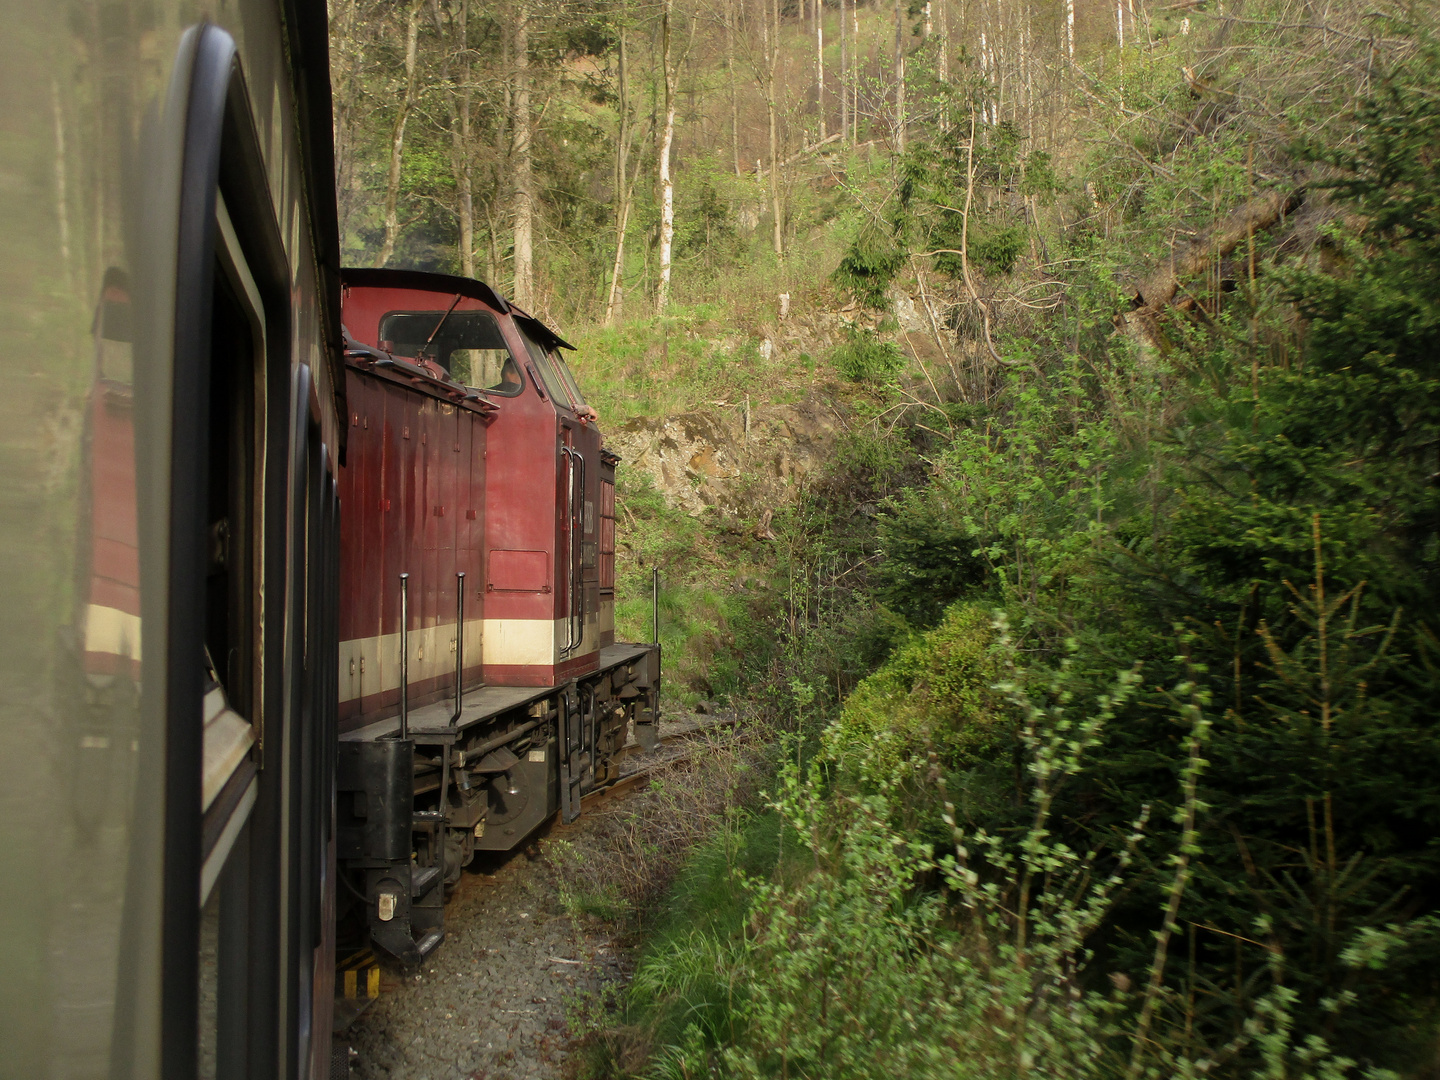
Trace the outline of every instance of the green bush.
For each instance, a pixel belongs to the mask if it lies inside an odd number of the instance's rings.
[[[872,307],[883,308],[886,302],[886,294],[893,280],[906,261],[906,252],[894,238],[876,226],[868,224],[862,227],[855,239],[842,257],[832,277],[837,285],[852,292],[858,300]]]
[[[943,766],[953,770],[986,758],[1009,743],[1011,728],[1003,699],[991,689],[1000,676],[992,654],[991,613],[980,607],[960,604],[950,608],[938,626],[903,643],[880,669],[860,682],[842,708],[838,721],[826,732],[826,754],[839,761],[854,751],[876,758],[883,753],[891,765],[933,749]]]
[[[985,546],[964,527],[939,515],[921,500],[907,501],[881,521],[879,531],[882,558],[875,577],[876,594],[885,604],[921,628],[934,625],[951,603],[976,595],[988,584],[989,566],[978,552]]]
[[[887,380],[897,373],[905,365],[905,358],[894,343],[883,340],[871,331],[861,330],[852,330],[847,341],[835,349],[831,355],[831,362],[844,377],[854,382],[879,382]]]

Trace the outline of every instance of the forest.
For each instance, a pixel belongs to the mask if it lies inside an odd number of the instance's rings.
[[[729,701],[755,733],[743,783],[663,892],[627,908],[638,964],[625,991],[590,1011],[579,1077],[1432,1077],[1440,1075],[1440,15],[1432,4],[1317,0],[509,0],[330,0],[339,200],[346,263],[459,272],[486,280],[575,342],[574,370],[621,451],[621,632],[649,638],[651,567],[659,567],[669,709]],[[719,431],[677,471],[656,465],[657,431]],[[797,418],[822,416],[800,467]]]

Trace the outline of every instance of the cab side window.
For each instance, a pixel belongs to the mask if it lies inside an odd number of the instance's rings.
[[[454,379],[470,387],[508,396],[517,394],[524,388],[519,368],[507,350],[491,349],[456,349],[450,353],[449,371]]]
[[[521,335],[529,355],[540,375],[549,395],[558,406],[568,409],[575,409],[575,404],[564,383],[552,364],[545,350],[535,341],[521,325]]]

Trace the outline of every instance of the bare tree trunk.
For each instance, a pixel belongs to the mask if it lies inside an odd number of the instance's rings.
[[[498,247],[498,240],[501,226],[496,217],[494,200],[488,200],[484,203],[487,226],[486,266],[486,282],[499,283],[503,259]]]
[[[852,96],[851,113],[853,128],[853,141],[858,145],[860,122],[859,97],[859,75],[861,60],[859,49],[859,20],[858,9],[860,0],[851,0],[851,83],[850,88]]]
[[[67,157],[63,108],[58,80],[52,77],[51,93],[55,149],[55,190],[59,251],[62,268],[68,279],[72,273],[70,241],[70,225],[68,209]]]
[[[458,32],[461,55],[458,131],[452,124],[454,168],[457,191],[457,214],[459,221],[461,275],[474,278],[475,274],[474,216],[470,150],[471,146],[471,113],[472,95],[470,79],[470,56],[468,44],[468,18],[469,0],[460,0],[458,16]]]
[[[939,28],[938,34],[939,56],[938,70],[941,83],[949,83],[949,46],[950,42],[948,16],[945,0],[935,0],[936,21]]]
[[[1068,60],[1073,63],[1075,58],[1075,0],[1066,0],[1066,44]]]
[[[770,159],[769,182],[773,219],[773,248],[777,259],[784,259],[783,221],[779,181],[780,170],[776,71],[779,47],[779,0],[770,0],[769,10],[765,14],[764,46],[767,69],[766,92],[768,118]]]
[[[895,0],[895,103],[896,149],[901,154],[906,153],[906,119],[905,82],[905,9],[904,0]]]
[[[823,141],[827,135],[824,96],[824,70],[823,51],[824,47],[823,30],[823,5],[821,0],[815,0],[816,77],[817,97],[817,112],[819,120],[819,139]]]
[[[360,68],[360,50],[357,46],[354,18],[355,0],[342,0],[333,4],[331,24],[333,68],[333,128],[336,189],[340,236],[342,244],[349,233],[349,221],[354,201],[351,189],[353,162],[351,127]]]
[[[622,284],[626,233],[631,206],[630,190],[628,186],[629,105],[626,31],[623,19],[618,28],[618,88],[619,110],[616,177],[616,230],[615,255],[606,307],[605,325],[612,325],[623,304],[623,288]]]
[[[734,0],[726,0],[725,11],[725,62],[729,85],[730,109],[730,132],[734,172],[737,177],[742,176],[738,135],[738,99],[734,65],[734,23],[735,17]]]
[[[850,139],[850,103],[848,83],[849,75],[849,64],[848,45],[846,0],[840,0],[839,40],[840,50],[840,66],[839,79],[841,110],[840,119],[842,145]]]
[[[664,0],[662,12],[662,67],[664,80],[665,110],[659,161],[659,180],[661,188],[661,210],[659,264],[659,280],[656,296],[656,314],[665,315],[669,300],[674,224],[674,187],[670,164],[673,146],[676,108],[675,95],[678,70],[671,62],[672,20],[673,0]]]
[[[513,99],[513,162],[512,166],[513,192],[512,212],[514,253],[513,298],[520,307],[528,310],[534,302],[533,257],[533,200],[531,147],[530,82],[528,48],[528,13],[526,0],[515,0],[514,35],[515,84]]]
[[[409,112],[415,100],[417,85],[417,56],[420,0],[412,0],[407,11],[405,61],[405,90],[392,128],[390,144],[390,157],[384,207],[384,237],[381,249],[376,258],[376,266],[385,267],[393,255],[398,237],[398,201],[405,132]]]

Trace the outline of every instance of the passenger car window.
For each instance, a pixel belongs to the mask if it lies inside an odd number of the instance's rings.
[[[457,381],[469,386],[503,395],[516,395],[523,389],[519,366],[511,355],[493,315],[485,310],[393,311],[380,318],[379,346],[394,355],[414,359],[427,358],[440,365]]]

